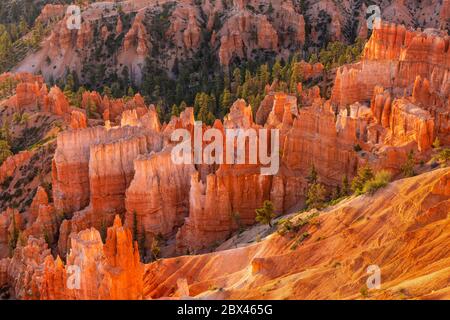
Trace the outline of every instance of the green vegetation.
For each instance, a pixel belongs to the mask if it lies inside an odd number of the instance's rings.
[[[0,73],[8,70],[24,58],[28,52],[38,49],[43,37],[48,33],[49,28],[44,26],[41,22],[37,21],[34,26],[29,29],[25,21],[22,19],[18,26],[23,25],[18,30],[14,23],[6,26],[0,23]]]
[[[440,150],[438,154],[434,156],[434,158],[433,159],[439,163],[444,166],[450,161],[450,148],[445,148],[441,150]]]
[[[45,4],[71,4],[79,1],[65,0],[48,0],[44,1],[28,0],[16,0],[12,1],[0,1],[0,23],[7,25],[11,27],[11,29],[17,29],[17,31],[23,30],[24,27],[23,24],[29,25],[33,23],[36,19],[40,13]],[[14,34],[16,32],[11,32]]]
[[[363,191],[365,183],[373,179],[374,175],[373,171],[369,165],[362,166],[364,167],[359,168],[356,176],[353,180],[351,186],[351,190],[357,195],[363,194],[364,192]]]
[[[272,220],[275,216],[273,203],[271,201],[267,200],[263,202],[263,207],[255,210],[256,214],[256,216],[255,220],[260,223],[269,225],[269,227],[272,227]]]
[[[309,186],[307,193],[307,195],[306,204],[309,209],[317,208],[315,209],[322,209],[325,205],[327,198],[327,193],[325,188],[322,184],[318,183],[314,183]]]
[[[441,143],[440,144],[440,139],[437,137],[436,137],[432,145],[434,147],[432,148],[439,149],[440,149]]]
[[[24,112],[17,112],[13,114],[13,122],[16,124],[20,124],[22,125],[27,124],[30,118],[30,115]]]
[[[402,165],[401,170],[404,176],[407,177],[411,177],[416,175],[415,170],[414,172],[415,160],[413,149],[408,153],[407,158],[407,160],[403,166]]]
[[[166,36],[176,1],[169,1],[147,12],[144,21],[151,44],[152,49],[143,67],[142,83],[140,89],[133,79],[133,72],[126,66],[115,66],[112,62],[136,13],[125,13],[118,4],[116,9],[123,23],[123,32],[110,36],[103,41],[96,41],[86,61],[83,61],[83,69],[79,80],[73,71],[67,69],[64,79],[57,79],[56,83],[61,87],[72,105],[80,107],[82,94],[86,90],[96,90],[111,97],[131,97],[139,88],[147,102],[156,105],[162,120],[166,121],[183,111],[186,105],[195,106],[195,117],[208,124],[228,113],[231,104],[238,98],[244,98],[256,110],[265,96],[265,87],[276,81],[276,90],[288,92],[298,96],[297,84],[304,82],[300,63],[301,57],[312,62],[321,62],[327,70],[358,59],[363,48],[364,40],[358,40],[352,45],[336,42],[329,43],[329,36],[321,29],[327,29],[330,18],[324,11],[320,13],[319,33],[320,43],[329,44],[316,54],[309,55],[304,51],[293,52],[290,57],[277,60],[275,52],[259,49],[253,50],[249,55],[250,59],[233,57],[228,69],[223,69],[217,58],[217,48],[211,46],[213,33],[219,31],[225,18],[220,14],[216,15],[211,30],[206,29],[206,21],[202,27],[201,42],[198,50],[194,50],[183,58],[176,59],[169,71],[170,54],[176,50],[174,42]],[[41,41],[48,31],[51,24],[44,25],[36,19],[43,5],[43,1],[25,0],[0,2],[0,71],[8,70],[31,51],[38,49]],[[93,24],[94,38],[98,39],[101,28],[105,26],[111,30],[117,23],[117,16],[111,17],[106,16]],[[267,14],[271,20],[275,14],[271,3],[250,9],[260,14]],[[13,86],[6,85],[9,88],[0,88],[0,96],[10,95]],[[87,109],[88,116],[94,118],[98,116],[92,103]],[[73,3],[69,0],[49,0],[44,3]],[[309,1],[302,0],[299,4],[304,11],[309,5]],[[311,34],[311,26],[306,15],[306,34]],[[53,61],[47,56],[47,64],[51,65]],[[225,8],[229,8],[229,4],[223,0]],[[49,80],[52,86],[55,80]],[[116,67],[111,70],[111,63]]]
[[[360,288],[360,293],[363,298],[367,298],[369,295],[367,285],[364,285],[364,286]]]
[[[306,232],[303,232],[290,248],[291,250],[295,250],[300,244],[310,236],[309,232],[305,231]]]
[[[437,153],[433,156],[432,160],[440,164],[445,167],[450,160],[450,148],[446,148],[442,149],[440,141],[438,137],[437,136],[435,140],[433,143],[433,147]]]
[[[391,180],[391,175],[388,171],[382,170],[374,174],[374,173],[370,166],[366,165],[366,166],[360,168],[357,173],[357,176],[353,179],[351,188],[355,195],[359,195],[367,193],[371,194],[375,193],[379,189],[385,187]]]
[[[291,232],[295,233],[299,232],[301,228],[309,224],[313,225],[321,223],[316,219],[319,215],[319,211],[311,214],[304,218],[289,219],[289,218],[279,220],[277,225],[278,225],[277,233],[283,236],[284,235]],[[299,214],[303,213],[304,212],[299,212]],[[295,222],[292,221],[294,220]]]
[[[12,151],[10,146],[6,140],[0,140],[0,166],[9,156],[13,155]]]
[[[363,185],[362,193],[366,193],[373,194],[378,190],[388,185],[388,184],[391,180],[392,176],[391,175],[388,171],[382,170],[375,174],[374,178],[371,179],[365,182],[364,187]]]
[[[149,57],[144,68],[143,76],[142,93],[146,96],[148,101],[155,103],[161,110],[162,120],[169,120],[170,116],[182,111],[181,104],[194,105],[196,117],[204,122],[210,124],[217,118],[221,118],[228,113],[233,102],[240,98],[245,99],[252,107],[255,113],[265,95],[266,86],[276,81],[278,90],[297,95],[297,84],[303,81],[301,69],[299,54],[293,54],[287,61],[281,60],[275,60],[273,54],[265,55],[252,61],[234,61],[228,70],[223,70],[213,54],[214,50],[206,40],[210,38],[211,34],[205,34],[206,38],[198,52],[194,53],[193,57],[180,61],[176,60],[170,76],[161,64],[157,62],[156,57]]]
[[[7,77],[4,81],[0,82],[0,99],[3,99],[11,96],[14,94],[17,83],[17,79],[16,81],[13,77]],[[1,57],[1,52],[0,54]],[[1,47],[0,50],[1,51]]]
[[[327,199],[327,193],[325,188],[322,184],[318,182],[318,174],[316,170],[314,165],[310,168],[310,172],[306,178],[308,182],[308,187],[306,197],[306,204],[308,209],[312,209],[314,208],[319,209],[323,208]]]
[[[161,251],[158,239],[156,238],[154,238],[152,242],[151,249],[152,258],[154,261],[158,260],[158,259],[160,255]]]
[[[327,47],[321,50],[318,56],[314,54],[310,56],[310,62],[321,62],[324,66],[326,70],[328,70],[350,63],[357,61],[360,57],[364,47],[365,41],[361,39],[357,39],[353,45],[347,45],[341,42],[332,42],[328,43]]]
[[[16,224],[15,214],[13,212],[11,216],[12,222],[12,229],[9,236],[9,240],[8,244],[10,252],[10,254],[12,254],[17,245],[18,240],[20,235],[20,231]]]
[[[347,175],[344,175],[342,179],[342,187],[340,196],[347,196],[349,195],[351,190],[350,191],[350,186],[349,181]]]

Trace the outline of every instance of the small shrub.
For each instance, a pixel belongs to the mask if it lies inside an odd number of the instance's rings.
[[[268,200],[267,200],[263,202],[263,207],[255,210],[256,214],[256,216],[255,220],[260,223],[267,224],[271,227],[272,227],[272,220],[275,216],[274,211],[274,207],[272,202]]]
[[[6,140],[0,140],[0,166],[9,156],[13,155],[12,151],[10,146]]]
[[[308,188],[307,195],[306,204],[310,209],[317,208],[315,209],[320,209],[324,207],[326,200],[326,190],[324,186],[322,184],[318,183],[314,183]]]
[[[299,241],[300,243],[304,241],[304,240],[310,236],[309,232],[305,232],[300,236]]]
[[[365,284],[362,288],[361,286],[360,293],[363,298],[367,298],[368,296],[368,289],[366,285]]]
[[[378,172],[377,173],[374,178],[370,180],[365,183],[362,192],[365,193],[374,194],[377,190],[386,186],[391,180],[391,175],[388,171],[382,170]]]
[[[450,148],[444,148],[446,149],[442,149],[438,154],[434,156],[433,160],[439,163],[445,165],[449,160],[450,162]]]
[[[313,184],[315,184],[317,182],[318,178],[318,174],[316,170],[314,164],[311,168],[309,173],[306,179],[307,179],[308,183]]]
[[[352,181],[351,190],[357,195],[362,194],[365,183],[370,180],[374,178],[374,174],[370,166],[366,165],[365,166],[358,169],[357,175]]]
[[[414,166],[415,164],[414,152],[412,150],[408,153],[407,158],[407,160],[401,169],[404,176],[406,177],[410,177],[415,176]]]
[[[355,152],[359,152],[363,150],[362,149],[360,145],[359,144],[355,144],[357,145],[354,145],[354,150]]]
[[[439,149],[441,145],[440,142],[439,138],[437,136],[436,138],[433,143],[432,145],[434,147],[432,148]]]
[[[289,232],[293,230],[293,226],[292,221],[288,220],[280,220],[278,224],[278,231],[277,229],[278,234],[282,236]]]
[[[297,249],[300,244],[307,238],[310,237],[310,236],[309,232],[305,231],[305,232],[300,235],[300,236],[289,249],[293,250]]]
[[[158,240],[155,238],[154,238],[151,246],[151,250],[152,256],[154,261],[158,260],[161,251]]]

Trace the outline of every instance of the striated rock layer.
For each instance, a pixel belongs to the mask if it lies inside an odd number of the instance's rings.
[[[126,216],[125,225],[136,229],[139,242],[145,248],[150,248],[152,243],[153,238],[159,235],[169,235],[173,232],[175,227],[183,225],[184,217],[188,215],[189,207],[190,176],[195,170],[194,165],[178,165],[173,163],[171,157],[171,149],[166,149],[160,152],[160,153],[137,157],[134,162],[135,170],[135,175],[129,187],[126,192]]]
[[[332,94],[332,101],[342,106],[348,105],[357,101],[369,100],[372,95],[374,88],[378,85],[391,89],[400,89],[399,93],[403,94],[405,89],[413,84],[417,76],[428,79],[431,89],[447,98],[450,93],[449,71],[450,63],[449,39],[448,35],[437,35],[424,32],[417,32],[406,30],[405,26],[383,23],[380,27],[375,29],[364,50],[361,62],[351,65],[341,67],[337,72],[335,83]]]

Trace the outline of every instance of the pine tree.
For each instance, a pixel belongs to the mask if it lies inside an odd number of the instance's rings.
[[[272,72],[272,81],[279,80],[280,80],[281,77],[281,73],[282,67],[279,60],[276,60],[275,64],[273,65]]]
[[[436,137],[432,145],[434,149],[440,149],[441,145],[440,141],[438,137]]]
[[[176,104],[173,104],[171,110],[171,117],[178,117],[180,113],[178,108]]]
[[[34,28],[33,29],[31,40],[31,43],[32,47],[38,47],[44,35],[44,26],[43,26],[41,21],[38,20],[35,24]]]
[[[0,66],[3,66],[9,62],[8,60],[11,52],[12,44],[11,38],[6,30],[3,31],[5,32],[0,33]]]
[[[352,180],[352,184],[351,187],[352,191],[357,194],[361,194],[363,190],[365,183],[370,180],[374,177],[374,175],[373,171],[369,165],[366,165],[358,169],[357,176]]]
[[[235,68],[233,71],[233,82],[236,87],[240,86],[242,84],[241,75],[241,70],[239,68]]]
[[[310,57],[309,62],[310,64],[314,64],[319,62],[319,60],[317,54],[313,53]]]
[[[122,77],[123,87],[125,89],[129,87],[131,83],[130,82],[130,75],[128,66],[124,66],[121,73]]]
[[[308,176],[307,175],[307,180],[309,184],[313,184],[317,182],[318,178],[318,174],[315,168],[314,164],[313,164],[310,170],[310,172]]]
[[[292,71],[290,79],[290,93],[297,95],[298,94],[297,89],[297,87],[298,83],[302,82],[302,76],[299,64],[295,63],[292,68]]]
[[[182,101],[179,107],[179,109],[180,115],[187,107],[187,105],[185,101]]]
[[[87,107],[86,113],[87,111],[87,117],[90,118],[94,117],[94,116],[97,111],[97,107],[95,102],[89,97],[88,99],[86,109]]]
[[[405,163],[402,167],[401,169],[404,176],[407,177],[411,177],[415,175],[414,167],[415,163],[415,159],[413,150],[412,150],[408,153],[407,158],[407,159]]]
[[[0,130],[0,140],[4,140],[9,146],[11,143],[11,133],[9,125],[9,122],[5,119],[2,120],[3,124],[1,129]]]
[[[10,146],[6,140],[0,140],[0,166],[9,156],[13,155],[12,151]]]
[[[15,215],[13,212],[11,217],[12,221],[12,229],[10,235],[8,244],[9,246],[11,256],[13,252],[17,245],[17,244],[19,237],[20,231],[17,227],[16,222]]]
[[[156,110],[158,117],[162,124],[163,121],[164,123],[164,117],[162,107],[163,107],[162,102],[162,100],[158,100],[157,104],[156,105]]]
[[[197,116],[198,120],[202,122],[202,123],[209,124],[209,113],[210,113],[208,109],[207,104],[202,104],[200,107],[200,109]]]
[[[228,113],[229,107],[231,106],[232,100],[231,94],[229,90],[225,88],[220,98],[220,107],[221,115],[223,116]]]
[[[106,97],[111,98],[112,96],[112,92],[110,87],[106,86],[104,86],[103,89],[103,95],[108,96]]]
[[[154,238],[152,242],[151,249],[152,257],[154,261],[158,260],[161,250],[159,244],[159,242],[157,238]]]
[[[306,205],[307,205],[309,209],[316,208],[316,209],[320,209],[324,206],[326,199],[326,190],[324,186],[322,184],[318,183],[313,183],[313,184],[309,186],[307,194]]]
[[[20,36],[24,36],[29,30],[28,24],[23,16],[22,15],[19,23],[18,30]]]
[[[72,74],[70,73],[67,75],[66,82],[64,89],[64,94],[67,98],[70,104],[73,105],[75,104],[74,101],[75,96],[74,91],[74,79]]]
[[[111,86],[111,92],[113,97],[116,98],[118,98],[124,95],[123,94],[121,87],[120,89],[120,84],[117,82],[113,82]]]
[[[262,91],[265,87],[270,81],[270,76],[269,69],[267,64],[262,64],[258,70],[258,83],[259,81],[258,91]]]
[[[264,224],[268,224],[270,228],[271,226],[272,228],[272,220],[275,216],[274,211],[274,207],[272,202],[268,200],[264,200],[263,207],[255,210],[256,214],[256,221]]]
[[[341,191],[343,196],[346,196],[350,194],[350,186],[349,181],[347,175],[344,175],[342,179],[342,189]]]

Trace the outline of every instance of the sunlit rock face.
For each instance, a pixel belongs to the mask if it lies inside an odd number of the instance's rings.
[[[0,281],[5,278],[5,270],[14,297],[21,299],[47,299],[106,300],[143,299],[143,278],[144,266],[140,261],[137,243],[133,243],[131,231],[123,227],[119,217],[117,215],[112,227],[108,228],[104,245],[99,232],[93,228],[84,230],[71,236],[71,249],[65,264],[59,257],[54,260],[44,240],[30,237],[26,245],[17,248],[12,259],[6,259],[0,260]]]

